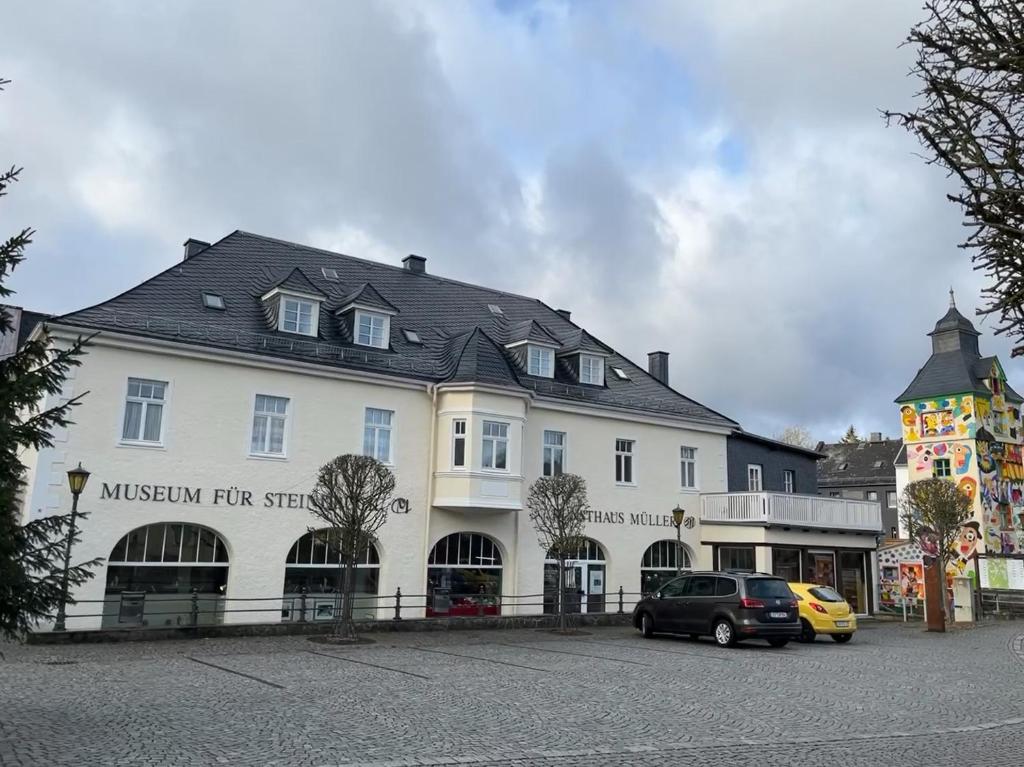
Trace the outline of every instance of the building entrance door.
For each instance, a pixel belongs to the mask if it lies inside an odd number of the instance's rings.
[[[605,597],[606,587],[606,562],[603,548],[597,542],[586,539],[575,552],[576,556],[565,560],[565,581],[562,586],[568,613],[591,613],[604,612],[606,607]],[[544,613],[557,613],[558,595],[558,563],[550,551],[544,567]]]

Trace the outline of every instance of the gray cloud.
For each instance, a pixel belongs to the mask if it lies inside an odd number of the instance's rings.
[[[945,289],[954,284],[968,313],[977,302],[979,280],[955,245],[962,234],[956,211],[943,198],[946,181],[911,155],[917,149],[907,136],[884,127],[875,109],[907,102],[916,85],[905,77],[910,52],[896,47],[917,15],[917,6],[880,2],[683,3],[544,4],[509,14],[479,3],[173,3],[13,4],[4,21],[22,31],[0,50],[0,73],[17,81],[0,99],[0,160],[26,165],[25,183],[3,202],[3,221],[37,226],[39,238],[14,283],[25,306],[60,311],[101,300],[138,282],[176,259],[184,237],[216,238],[238,227],[395,262],[408,251],[428,256],[432,272],[538,296],[573,310],[577,320],[639,362],[654,347],[673,351],[673,380],[681,390],[765,433],[799,422],[824,439],[836,437],[851,420],[866,430],[896,431],[892,400],[927,357],[927,330],[944,309]],[[1008,359],[1006,344],[986,336],[983,347]]]

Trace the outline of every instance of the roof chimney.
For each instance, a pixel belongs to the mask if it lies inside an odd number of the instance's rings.
[[[571,311],[566,309],[555,309],[556,313],[560,315],[564,319],[567,321],[571,321]]]
[[[184,260],[186,261],[200,252],[210,247],[210,243],[198,240],[193,238],[189,238],[183,243],[184,247]]]
[[[411,272],[419,274],[424,274],[426,271],[426,258],[413,254],[411,254],[402,259],[405,270]]]
[[[869,442],[882,442],[882,434],[879,432],[871,432],[869,438]]]
[[[656,379],[667,386],[669,385],[669,368],[668,363],[669,353],[662,351],[656,351],[648,354],[648,372]]]

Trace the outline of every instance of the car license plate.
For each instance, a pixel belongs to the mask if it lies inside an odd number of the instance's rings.
[[[788,612],[770,612],[769,615],[770,618],[784,619],[789,617]]]
[[[849,626],[849,621],[836,621],[835,623],[836,627],[841,628],[845,628]]]

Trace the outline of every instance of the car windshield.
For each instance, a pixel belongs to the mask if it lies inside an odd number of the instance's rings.
[[[761,598],[787,598],[792,599],[793,595],[786,581],[779,578],[756,578],[758,579],[747,579],[747,591],[749,596]]]
[[[843,602],[844,600],[842,596],[830,587],[824,586],[817,586],[819,587],[809,588],[809,593],[817,599],[824,602]]]

